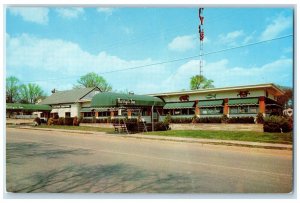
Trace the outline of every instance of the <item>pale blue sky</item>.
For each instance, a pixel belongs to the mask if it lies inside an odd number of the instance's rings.
[[[199,54],[198,23],[198,8],[103,8],[57,7],[23,8],[11,7],[6,10],[6,76],[14,75],[24,83],[33,82],[41,85],[48,95],[53,88],[60,90],[71,89],[80,76],[92,71],[101,75],[112,85],[114,90],[127,90],[141,94],[174,91],[189,89],[189,78],[199,73],[199,58],[195,58],[152,66],[146,65],[192,56]],[[292,86],[293,71],[293,35],[282,39],[274,40],[269,42],[204,56],[204,76],[214,80],[215,87],[222,87],[240,85],[246,85],[271,82],[287,86]],[[293,34],[293,8],[214,8],[204,8],[204,29],[205,33],[204,52],[212,52],[232,47],[239,46],[276,38]],[[116,70],[129,68],[138,66],[147,66],[138,69],[107,73]]]

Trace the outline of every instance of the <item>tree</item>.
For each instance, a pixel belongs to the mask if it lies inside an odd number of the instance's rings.
[[[43,91],[39,85],[29,83],[28,85],[24,85],[24,84],[20,86],[20,102],[23,103],[35,103],[40,99],[44,97],[45,97],[45,95]]]
[[[9,76],[11,77],[6,78],[6,102],[9,103],[13,103],[17,101],[18,99],[19,80],[19,79],[14,76]]]
[[[215,81],[206,78],[203,76],[196,75],[192,77],[191,76],[190,84],[190,88],[191,90],[202,89],[212,88],[214,87],[213,82]]]
[[[77,80],[78,85],[74,85],[74,88],[80,88],[87,87],[85,88],[92,87],[96,87],[96,86],[101,89],[100,90],[104,92],[111,91],[112,89],[112,88],[106,81],[103,77],[93,72],[92,72],[83,76],[82,75],[78,81]]]
[[[285,107],[285,108],[292,107],[293,95],[293,89],[290,87],[283,86],[277,85],[280,89],[284,91],[284,95],[278,97],[277,99],[278,103],[279,103]]]

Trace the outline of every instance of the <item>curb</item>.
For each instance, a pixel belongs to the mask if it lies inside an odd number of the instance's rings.
[[[179,142],[196,143],[201,144],[218,145],[233,146],[242,147],[259,148],[268,149],[287,150],[292,151],[293,149],[293,145],[281,144],[285,146],[276,146],[276,144],[268,143],[245,142],[242,141],[238,143],[238,141],[215,140],[197,140],[194,138],[188,138],[168,137],[164,137],[152,135],[149,135],[151,136],[139,134],[141,135],[124,134],[116,134],[116,136],[127,138],[144,139],[153,140],[170,141]],[[32,130],[53,131],[63,132],[74,133],[95,134],[95,135],[99,134],[99,132],[91,131],[80,131],[74,130],[52,129],[42,128],[22,127],[18,127],[18,129]],[[107,134],[105,133],[105,135],[109,135]]]

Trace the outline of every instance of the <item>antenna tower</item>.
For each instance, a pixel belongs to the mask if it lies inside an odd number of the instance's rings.
[[[199,69],[199,73],[200,79],[202,75],[203,77],[203,48],[204,32],[204,8],[199,8],[199,17],[200,23],[198,28],[199,30],[200,47],[200,52]]]

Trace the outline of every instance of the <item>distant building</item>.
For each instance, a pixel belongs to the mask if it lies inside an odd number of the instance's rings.
[[[52,106],[51,107],[52,109],[49,116],[53,118],[56,114],[60,117],[75,117],[75,116],[79,117],[80,115],[80,110],[85,107],[89,107],[93,96],[101,92],[99,88],[97,87],[93,87],[91,88],[81,88],[63,91],[53,91],[53,94],[48,97],[39,103],[39,104]]]

